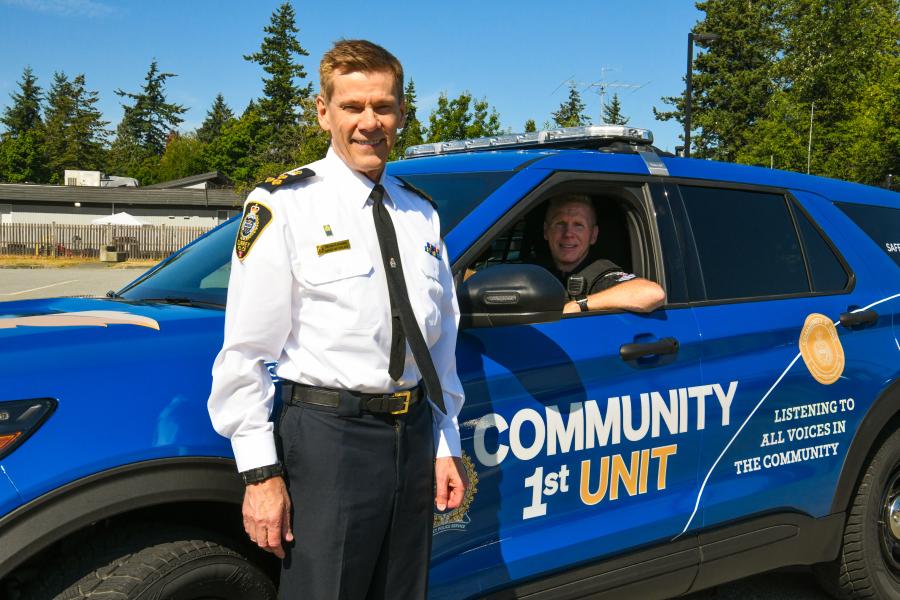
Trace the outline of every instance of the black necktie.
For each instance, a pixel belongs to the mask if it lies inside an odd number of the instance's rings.
[[[373,201],[373,217],[387,279],[392,319],[392,339],[388,372],[394,380],[399,380],[404,369],[406,341],[408,341],[418,368],[422,376],[427,394],[433,402],[442,412],[446,413],[441,385],[427,345],[417,324],[409,298],[401,261],[396,232],[388,211],[383,203],[384,189],[380,184],[376,184],[368,197]]]

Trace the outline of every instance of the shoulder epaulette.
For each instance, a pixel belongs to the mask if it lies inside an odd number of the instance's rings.
[[[401,186],[409,190],[422,198],[427,201],[437,210],[438,206],[431,196],[419,188],[402,179],[397,178]]]
[[[276,177],[269,177],[263,182],[256,185],[257,188],[261,188],[266,190],[272,192],[281,187],[311,177],[315,176],[315,172],[308,168],[299,168],[283,173]]]

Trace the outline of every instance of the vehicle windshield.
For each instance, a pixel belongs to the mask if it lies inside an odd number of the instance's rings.
[[[195,303],[225,306],[233,251],[239,219],[234,218],[201,238],[161,266],[148,272],[141,278],[118,293],[119,297],[128,300],[144,300],[186,304]],[[444,235],[476,206],[507,180],[514,173],[505,171],[485,173],[405,175],[400,178],[430,194],[437,203]]]
[[[159,268],[150,271],[143,277],[119,292],[119,296],[128,300],[148,300],[192,302],[225,306],[231,263],[231,256],[237,231],[238,219],[232,219],[198,240]]]

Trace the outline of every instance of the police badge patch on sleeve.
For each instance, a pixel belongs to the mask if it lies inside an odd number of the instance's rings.
[[[259,202],[250,202],[246,205],[239,229],[235,244],[235,251],[239,260],[243,261],[259,236],[272,219],[272,212],[267,206]]]

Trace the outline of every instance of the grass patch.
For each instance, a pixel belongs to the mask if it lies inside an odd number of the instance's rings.
[[[0,255],[0,268],[64,268],[86,266],[101,266],[114,269],[137,268],[148,268],[158,263],[158,260],[129,260],[117,263],[110,263],[102,262],[95,258],[67,257],[50,257],[6,256]]]

